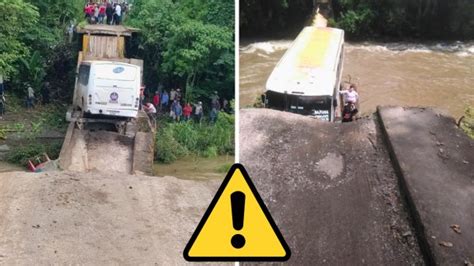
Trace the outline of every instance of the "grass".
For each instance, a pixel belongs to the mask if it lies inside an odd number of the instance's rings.
[[[463,120],[462,120],[460,125],[463,130],[467,135],[473,139],[474,139],[474,107],[468,107],[465,111],[465,115]]]
[[[221,112],[216,123],[213,125],[206,123],[199,124],[191,121],[178,123],[163,120],[158,123],[160,125],[156,135],[156,143],[155,160],[160,162],[169,163],[187,155],[194,155],[211,158],[219,155],[234,154],[234,116]]]
[[[53,104],[47,105],[38,105],[33,109],[28,110],[24,108],[24,101],[20,98],[11,96],[7,98],[7,109],[0,127],[0,139],[7,140],[10,135],[15,134],[19,141],[15,141],[10,145],[15,146],[6,155],[6,161],[23,166],[26,165],[27,161],[46,153],[53,159],[58,157],[62,144],[62,140],[57,140],[45,142],[38,139],[39,135],[46,131],[51,130],[65,132],[67,125],[65,118],[66,107],[62,105],[57,105]]]
[[[223,174],[227,173],[233,164],[234,163],[228,163],[224,164],[218,167],[216,170],[218,173],[223,173]]]
[[[23,145],[18,146],[13,149],[7,154],[6,161],[15,164],[25,166],[27,165],[28,160],[32,160],[36,158],[45,153],[52,159],[59,157],[60,149],[61,151],[62,141],[55,141],[50,143],[27,143]]]

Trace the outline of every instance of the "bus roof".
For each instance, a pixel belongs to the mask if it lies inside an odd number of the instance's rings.
[[[323,27],[305,27],[282,58],[274,69],[267,82],[266,89],[282,93],[306,95],[309,96],[333,95],[335,85],[338,65],[341,58],[342,46],[344,42],[344,31],[339,29]]]
[[[85,60],[80,63],[82,64],[93,65],[91,64],[98,65],[104,64],[111,65],[109,64],[116,65],[122,65],[134,67],[140,67],[136,65],[124,62],[119,61],[115,61],[97,60]]]

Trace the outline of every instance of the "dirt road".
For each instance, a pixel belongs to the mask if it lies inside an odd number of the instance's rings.
[[[212,198],[220,182],[219,180],[203,181],[180,180],[173,177],[132,176],[123,174],[55,172],[37,174],[20,172],[0,173],[0,264],[10,265],[55,264],[92,264],[96,265],[111,264],[147,264],[170,265],[183,264],[182,251]]]

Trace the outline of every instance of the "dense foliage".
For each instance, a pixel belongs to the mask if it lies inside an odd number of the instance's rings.
[[[214,91],[218,91],[221,97],[231,99],[234,95],[234,1],[227,0],[223,1],[219,0],[206,1],[202,0],[183,0],[179,1],[165,0],[136,0],[127,23],[141,29],[138,40],[139,56],[145,59],[145,83],[149,86],[156,86],[160,83],[166,90],[176,86],[185,89],[188,100],[205,99]]]
[[[26,166],[29,160],[33,160],[35,164],[39,163],[35,160],[41,156],[46,153],[49,157],[54,159],[59,157],[60,149],[61,151],[62,141],[58,140],[54,140],[47,143],[30,143],[27,145],[18,145],[15,149],[8,152],[6,159],[6,161],[16,165]]]
[[[0,139],[4,140],[9,138],[9,134],[13,133],[15,137],[7,142],[14,143],[14,149],[9,150],[6,155],[6,161],[23,166],[25,166],[28,161],[38,157],[46,152],[50,158],[54,159],[58,158],[63,141],[60,139],[41,139],[38,137],[49,131],[60,132],[65,132],[67,124],[64,114],[66,110],[65,106],[58,105],[40,106],[36,108],[36,112],[32,113],[24,113],[19,110],[23,108],[19,99],[12,98],[9,102],[10,111],[15,113],[16,122],[0,126]]]
[[[159,83],[167,88],[178,86],[188,91],[187,97],[204,100],[212,91],[219,91],[220,95],[228,99],[234,98],[234,1],[227,0],[223,1],[185,0],[176,1],[168,0],[135,0],[129,17],[126,23],[142,30],[134,41],[139,57],[145,59],[145,84],[155,90]],[[26,83],[31,84],[36,92],[45,81],[49,81],[52,87],[51,98],[69,103],[75,77],[74,72],[78,47],[68,37],[67,30],[71,23],[77,23],[83,20],[83,10],[84,0],[0,0],[0,9],[3,13],[0,17],[0,73],[8,80],[7,89],[23,97],[26,92]]]
[[[234,154],[234,116],[220,111],[217,122],[213,125],[205,123],[200,124],[192,122],[172,123],[159,123],[160,126],[156,138],[156,150],[155,159],[162,162],[168,163],[174,161],[179,158],[186,155],[194,155],[210,157],[227,154]]]
[[[0,0],[0,9],[2,13],[0,17],[0,73],[7,77],[17,73],[17,69],[15,63],[21,58],[25,57],[29,52],[29,48],[25,42],[25,34],[37,23],[39,15],[36,7],[27,3],[22,0]]]
[[[49,80],[53,88],[51,96],[56,99],[65,99],[70,95],[74,79],[75,55],[66,35],[66,28],[73,21],[79,19],[82,15],[83,0],[0,0],[0,9],[2,13],[0,17],[0,72],[8,82],[6,89],[21,97],[26,94],[26,83],[30,83],[35,90],[39,91],[40,87],[45,79]]]
[[[45,107],[37,107],[31,118],[31,125],[17,123],[0,130],[0,136],[6,137],[9,132],[14,131],[23,136],[25,143],[12,150],[8,156],[8,161],[24,163],[28,159],[47,151],[53,158],[57,155],[60,145],[43,143],[35,145],[37,133],[46,128],[64,128],[64,108],[56,107],[70,104],[74,85],[78,49],[77,40],[73,40],[68,30],[73,26],[84,22],[83,8],[86,0],[0,0],[0,72],[5,78],[8,97],[7,113],[15,115],[22,114],[22,99],[26,94],[27,84],[31,85],[38,96],[40,89],[47,80],[51,84],[50,98],[63,105],[51,105],[51,111]],[[166,89],[180,87],[185,90],[188,100],[201,100],[207,103],[213,91],[218,91],[221,98],[232,99],[234,94],[234,0],[178,0],[134,0],[131,11],[124,23],[140,28],[140,33],[134,38],[127,52],[132,52],[131,56],[144,58],[145,84],[151,89],[156,89],[159,84]],[[182,154],[195,154],[209,156],[217,154],[233,153],[234,137],[233,116],[222,114],[215,125],[186,123],[164,123],[157,134],[157,158],[163,161],[170,161]]]
[[[297,31],[311,18],[314,9],[318,2],[328,2],[328,12],[333,26],[343,28],[350,38],[364,38],[385,37],[398,38],[402,37],[432,39],[474,39],[474,1],[470,0],[339,0],[316,1],[315,7],[312,0],[296,0],[292,1],[286,0],[273,1],[259,0],[242,0],[240,13],[241,33],[248,36],[253,35],[269,34],[278,35],[278,33],[293,29]]]
[[[152,93],[160,85],[167,90],[178,87],[184,89],[186,100],[191,101],[201,100],[205,103],[210,103],[209,97],[214,91],[218,91],[220,98],[234,99],[234,1],[228,0],[181,0],[177,1],[167,0],[135,0],[127,24],[141,30],[135,42],[138,56],[144,59],[144,73],[145,83]],[[170,123],[165,120],[158,121],[159,126],[156,137],[156,150],[155,159],[162,162],[171,162],[183,156],[192,154],[200,156],[213,156],[221,154],[233,154],[234,148],[234,116],[221,112],[216,124],[178,123]],[[209,108],[204,104],[205,110]]]

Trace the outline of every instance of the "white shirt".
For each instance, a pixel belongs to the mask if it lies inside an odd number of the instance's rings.
[[[34,98],[34,91],[32,87],[30,85],[28,88],[28,97],[30,98]]]
[[[119,5],[118,4],[115,8],[115,13],[119,16],[121,16],[121,6]]]
[[[202,113],[203,112],[203,108],[202,105],[198,104],[199,105],[195,105],[195,114],[198,115]]]
[[[151,105],[147,105],[145,109],[146,112],[149,113],[155,113],[157,112],[156,109],[153,104],[149,104]]]
[[[351,91],[347,90],[344,90],[340,91],[340,94],[344,95],[344,102],[351,102],[356,103],[359,97],[357,92],[355,90]]]

